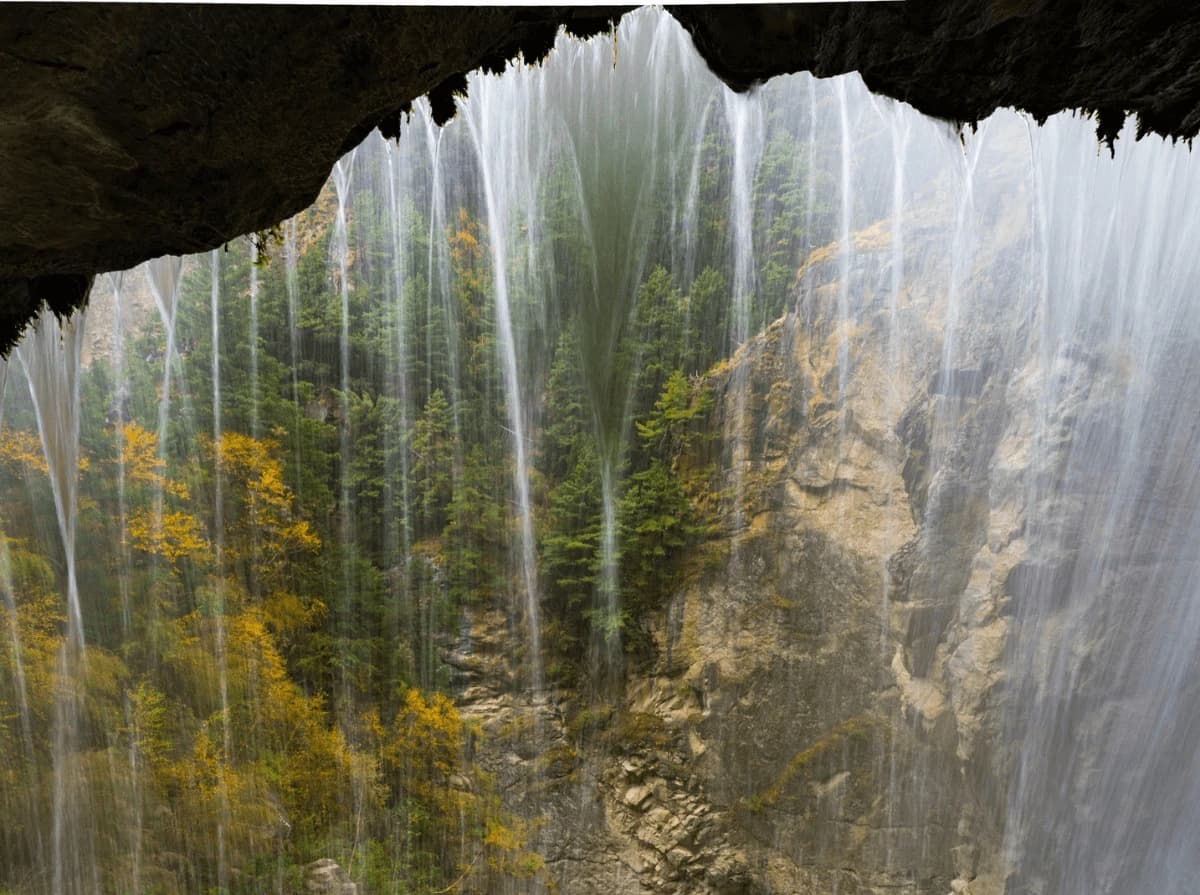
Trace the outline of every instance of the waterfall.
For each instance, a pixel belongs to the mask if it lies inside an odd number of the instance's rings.
[[[223,435],[223,417],[222,413],[220,325],[221,309],[220,255],[215,249],[210,256],[210,281],[211,370],[212,390],[211,403],[213,444],[219,448]],[[222,565],[223,495],[220,455],[218,452],[213,485],[214,497],[214,524],[216,556],[218,567]]]
[[[122,296],[124,277],[119,271],[109,276],[113,297],[112,359],[115,399],[109,410],[109,417],[114,423],[113,427],[117,452],[118,534],[121,552],[118,576],[121,596],[121,630],[123,636],[129,636],[132,627],[130,576],[132,565],[128,542],[127,468],[125,446],[125,418],[129,389],[126,373]],[[142,830],[143,821],[139,755],[131,738],[127,757],[131,782],[129,799],[131,816],[129,824],[132,852],[131,880],[135,890],[141,885]],[[132,728],[136,726],[130,698],[124,698],[122,707],[126,725]],[[15,625],[13,631],[14,643],[19,639]],[[31,737],[26,744],[27,751],[32,751]]]
[[[164,256],[147,264],[145,270],[165,334],[165,346],[162,352],[162,381],[157,434],[160,451],[165,451],[165,446],[170,409],[172,364],[175,359],[176,345],[176,319],[179,282],[182,272],[182,257]]]
[[[1185,891],[1195,854],[1184,843],[1195,817],[1194,750],[1179,747],[1195,716],[1194,692],[1186,681],[1199,657],[1192,544],[1199,533],[1192,472],[1196,412],[1186,384],[1195,362],[1190,350],[1197,320],[1192,294],[1198,271],[1187,246],[1196,226],[1183,211],[1197,187],[1191,158],[1154,139],[1115,159],[1091,152],[1066,121],[1054,121],[1029,145],[1037,199],[1031,224],[1039,242],[1037,327],[1031,334],[1032,348],[1053,375],[1028,385],[1037,391],[1036,466],[1056,473],[1030,481],[1031,571],[1015,590],[1017,636],[1012,642],[1016,697],[1028,708],[1012,720],[1018,748],[1006,836],[1018,882],[1064,892]],[[1087,391],[1096,397],[1076,420],[1082,365],[1091,363],[1097,371]],[[1121,136],[1132,148],[1132,125]]]
[[[763,149],[762,142],[764,131],[761,108],[757,97],[738,96],[726,91],[725,102],[732,143],[732,174],[730,192],[731,199],[733,252],[731,354],[748,341],[751,334],[753,294],[755,290],[755,251],[753,241],[753,175]],[[734,485],[734,530],[743,527],[743,480],[748,452],[747,431],[750,423],[747,417],[749,365],[741,364],[735,369],[732,387],[735,398],[731,438]]]
[[[224,555],[223,417],[222,412],[220,333],[221,309],[221,268],[219,251],[214,250],[209,256],[210,300],[212,407],[212,439],[215,453],[213,468],[213,542],[216,569],[214,612],[216,635],[215,659],[217,664],[222,741],[222,756],[228,761],[232,747],[232,742],[228,674],[227,637],[225,626],[226,605]],[[218,881],[227,887],[229,874],[226,858],[226,831],[229,825],[228,792],[222,785],[220,795],[220,820],[217,827]],[[251,396],[258,395],[257,370],[257,331],[255,307],[257,295],[257,283],[255,277],[255,253],[252,248],[250,297],[251,313]],[[250,422],[252,431],[257,429],[257,413]]]
[[[850,371],[849,366],[848,341],[843,330],[851,315],[851,275],[854,252],[853,233],[854,199],[855,194],[852,180],[853,138],[849,118],[846,78],[837,79],[836,93],[838,105],[841,142],[840,161],[840,230],[838,238],[838,253],[839,261],[837,325],[839,329],[838,342],[838,395],[844,398]],[[841,424],[844,430],[844,418]]]
[[[1200,624],[1200,445],[1197,163],[1188,149],[1123,131],[1110,158],[1085,119],[1060,115],[1040,125],[1007,110],[962,133],[869,93],[859,77],[785,76],[735,95],[706,70],[685,33],[664,11],[642,10],[587,42],[561,34],[545,62],[470,75],[455,118],[441,127],[424,99],[401,118],[399,141],[373,134],[338,163],[313,206],[282,225],[282,249],[244,239],[195,259],[162,258],[99,285],[87,318],[39,320],[0,375],[0,746],[13,758],[0,773],[0,889],[20,895],[139,891],[288,892],[335,861],[361,892],[740,891],[1105,895],[1190,892],[1198,870]]]
[[[299,320],[298,295],[299,291],[296,222],[294,218],[286,222],[284,233],[285,288],[287,299],[287,320],[289,339],[289,358],[291,370],[291,396],[294,412],[292,434],[295,452],[295,460],[297,467],[301,461],[302,449],[300,434],[302,411],[298,368],[301,357],[299,343]],[[217,269],[218,259],[214,253],[214,277]],[[214,383],[216,380],[216,371],[214,367]],[[214,321],[214,334],[216,330],[216,321]]]
[[[113,325],[113,367],[115,394],[113,405],[109,410],[109,416],[115,422],[114,431],[117,450],[117,481],[119,512],[118,521],[120,544],[127,545],[128,509],[126,500],[127,474],[124,446],[126,414],[129,389],[126,373],[124,330],[122,319],[122,287],[125,279],[122,273],[110,274],[114,302]],[[120,577],[122,631],[128,633],[131,622],[131,612],[127,573],[129,562],[127,551],[122,550],[122,573]]]
[[[257,240],[252,239],[250,247],[249,290],[249,363],[251,420],[250,424],[251,434],[258,437],[260,431],[259,414],[259,396],[260,392],[259,375],[259,326],[258,315],[259,271],[260,256]]]
[[[79,361],[84,323],[83,318],[70,321],[43,318],[34,329],[32,335],[18,346],[16,356],[27,382],[53,494],[55,515],[67,572],[67,642],[76,651],[81,650],[84,642],[84,626],[75,567],[80,446],[79,419]]]
[[[508,278],[507,230],[513,217],[520,221],[521,206],[532,200],[516,190],[533,186],[532,173],[519,167],[526,160],[509,149],[510,142],[523,136],[518,128],[506,127],[501,133],[494,130],[496,122],[488,119],[480,121],[468,116],[472,140],[479,157],[486,219],[491,252],[498,345],[508,422],[515,458],[513,475],[520,523],[520,564],[526,620],[530,638],[529,665],[532,691],[536,696],[543,688],[536,553],[529,479],[527,420],[522,410],[521,379],[519,374]],[[500,191],[500,176],[506,176],[506,183],[516,194]],[[532,222],[525,218],[527,229]]]
[[[407,278],[404,220],[400,205],[401,188],[399,167],[402,163],[398,150],[389,146],[388,159],[388,187],[389,209],[393,231],[393,256],[391,260],[394,269],[393,296],[395,319],[395,342],[394,375],[396,380],[395,391],[399,406],[399,430],[401,437],[410,430],[407,345],[408,335],[404,304],[404,291]],[[411,534],[408,456],[400,444],[391,451],[399,454],[400,503],[400,556],[405,563],[409,558]]]
[[[349,242],[347,208],[355,158],[353,153],[336,164],[332,175],[337,201],[335,222],[331,243],[333,274],[340,305],[338,350],[339,366],[339,496],[339,536],[343,554],[341,565],[341,599],[345,620],[349,619],[355,580],[350,551],[355,529],[355,500],[352,466],[354,451],[352,435],[352,412],[353,400],[351,371]],[[344,701],[349,693],[348,668],[343,667],[341,673]]]
[[[76,563],[78,503],[78,480],[80,468],[80,396],[79,365],[84,320],[42,319],[15,352],[26,380],[53,496],[54,511],[65,566],[66,630],[58,656],[58,675],[66,683],[55,696],[52,730],[52,890],[53,894],[83,892],[96,885],[96,866],[90,859],[92,832],[87,823],[88,782],[79,770],[75,753],[80,732],[82,706],[77,684],[86,666],[85,634]]]

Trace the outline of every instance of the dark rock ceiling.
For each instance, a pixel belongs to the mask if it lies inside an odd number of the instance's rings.
[[[4,3],[0,8],[0,236],[0,350],[6,350],[43,303],[64,314],[83,301],[92,276],[158,256],[207,250],[243,233],[267,228],[313,201],[335,160],[377,126],[394,133],[410,100],[428,93],[440,114],[448,117],[468,71],[499,68],[519,52],[537,59],[549,49],[560,24],[583,36],[607,29],[623,9],[574,7],[478,8]],[[1187,0],[909,0],[891,3],[673,7],[714,72],[740,90],[775,74],[808,69],[823,77],[857,69],[870,87],[937,117],[968,124],[1003,106],[1016,106],[1041,118],[1068,108],[1095,114],[1101,137],[1114,135],[1127,113],[1137,114],[1142,131],[1189,139],[1200,130],[1200,6]]]

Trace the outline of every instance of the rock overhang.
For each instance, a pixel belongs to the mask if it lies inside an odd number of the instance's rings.
[[[402,114],[417,97],[429,95],[436,118],[448,118],[471,70],[499,70],[515,56],[538,60],[550,49],[561,26],[582,37],[606,30],[631,7],[388,7],[83,4],[6,4],[0,14],[0,166],[7,175],[0,196],[0,350],[7,351],[42,307],[64,315],[83,304],[95,273],[130,267],[149,257],[207,250],[245,233],[269,227],[312,203],[337,158],[378,126],[387,136],[399,133]],[[909,0],[899,3],[670,7],[714,72],[736,90],[780,74],[804,69],[825,77],[857,70],[871,90],[909,103],[925,113],[962,124],[978,121],[999,107],[1014,106],[1040,119],[1073,108],[1095,116],[1099,137],[1111,140],[1129,113],[1137,115],[1140,131],[1191,141],[1200,123],[1200,10],[1169,0],[1128,4],[1119,0]]]

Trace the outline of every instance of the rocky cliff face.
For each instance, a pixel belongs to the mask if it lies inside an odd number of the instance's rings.
[[[846,284],[837,245],[814,251],[797,275],[794,309],[740,349],[710,380],[721,395],[715,424],[725,432],[723,462],[731,493],[741,482],[740,515],[729,501],[725,523],[742,527],[710,543],[664,613],[653,621],[655,660],[631,674],[621,697],[597,720],[594,700],[563,693],[534,712],[503,690],[504,627],[497,618],[476,618],[471,633],[482,653],[460,702],[485,730],[481,755],[508,776],[510,797],[529,814],[548,811],[540,845],[560,892],[790,893],[1003,893],[1004,825],[1012,758],[1005,750],[1006,651],[1010,646],[1013,595],[1039,570],[1028,562],[1026,539],[1030,479],[1053,474],[1056,453],[1032,450],[1041,384],[1048,375],[1094,379],[1091,400],[1079,389],[1062,415],[1078,414],[1121,371],[1081,359],[1077,370],[1048,369],[1042,360],[1014,354],[1021,284],[1013,277],[1028,241],[1029,194],[1017,187],[984,211],[992,225],[967,273],[951,271],[944,196],[934,186],[913,221],[903,250],[894,250],[887,220],[857,234]],[[901,262],[908,272],[904,291],[891,292],[891,268]],[[739,417],[738,382],[748,383],[747,412]],[[739,476],[734,471],[737,442],[748,445]],[[947,344],[945,320],[956,319],[957,344]]]

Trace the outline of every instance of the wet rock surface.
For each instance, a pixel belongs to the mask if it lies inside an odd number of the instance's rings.
[[[1041,570],[1030,568],[1025,534],[1030,464],[1054,459],[1029,449],[1043,369],[1038,359],[1011,357],[1012,307],[1002,302],[1012,242],[1019,230],[1002,222],[1028,214],[1027,197],[1015,192],[993,210],[1002,223],[981,252],[969,299],[958,308],[972,337],[954,351],[966,378],[942,367],[948,261],[919,240],[910,241],[908,264],[933,259],[892,310],[884,286],[855,293],[848,320],[839,305],[837,252],[815,252],[796,283],[795,306],[711,375],[728,476],[734,443],[753,444],[743,476],[742,528],[705,546],[698,571],[686,576],[670,605],[650,622],[654,658],[634,669],[620,694],[598,708],[594,696],[560,691],[538,706],[503,689],[503,622],[481,613],[470,625],[478,663],[459,705],[484,728],[477,757],[497,775],[512,809],[544,819],[536,844],[561,892],[584,895],[612,892],[724,893],[998,894],[1003,892],[1004,788],[1011,756],[1000,753],[1012,601]],[[891,252],[885,242],[856,254],[851,269],[866,283],[887,283]],[[1089,395],[1082,389],[1066,413],[1082,413],[1104,393],[1100,386]],[[748,413],[738,421],[738,381],[749,383]],[[603,717],[582,734],[584,712]]]
[[[331,859],[324,858],[313,862],[305,867],[304,876],[304,892],[308,895],[358,895],[358,888],[343,868]]]
[[[43,304],[62,314],[83,303],[94,274],[131,267],[146,258],[206,250],[247,232],[266,228],[312,203],[336,158],[376,127],[395,134],[407,103],[429,92],[439,116],[448,117],[467,71],[499,67],[519,52],[536,59],[549,48],[560,23],[582,35],[605,29],[621,9],[264,7],[8,4],[0,14],[0,74],[8,88],[0,99],[0,167],[6,174],[0,209],[0,348],[7,349]],[[1012,0],[982,4],[948,0],[911,0],[902,4],[825,4],[673,10],[715,72],[739,89],[781,72],[809,69],[823,76],[857,69],[871,88],[950,121],[971,122],[1009,104],[1041,116],[1078,107],[1098,113],[1100,132],[1111,136],[1127,111],[1138,113],[1144,130],[1189,139],[1200,127],[1200,83],[1192,63],[1200,49],[1200,14],[1190,5],[1165,0],[1136,4],[1105,0],[1046,3]]]

